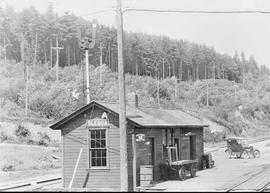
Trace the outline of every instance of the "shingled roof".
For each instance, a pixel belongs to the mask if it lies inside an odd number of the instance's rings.
[[[127,120],[130,121],[138,126],[145,128],[149,128],[180,127],[204,127],[209,126],[199,119],[187,113],[180,110],[161,109],[157,108],[135,107],[127,105],[126,110]],[[68,116],[56,123],[49,127],[55,129],[60,129],[61,125],[75,118],[80,114],[92,108],[93,105],[105,109],[103,110],[111,111],[114,113],[119,115],[119,103],[110,103],[98,102],[94,101],[89,104],[85,106]]]

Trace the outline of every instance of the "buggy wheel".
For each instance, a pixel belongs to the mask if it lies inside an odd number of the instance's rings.
[[[190,169],[190,174],[192,178],[196,176],[196,166],[194,165],[192,165]]]
[[[179,171],[178,170],[180,180],[182,180],[182,181],[186,179],[186,170],[184,166],[180,168]]]
[[[253,156],[255,158],[259,158],[260,156],[260,151],[256,149],[255,151],[254,149]]]
[[[245,159],[248,159],[250,156],[248,151],[244,150],[242,153],[241,157]]]

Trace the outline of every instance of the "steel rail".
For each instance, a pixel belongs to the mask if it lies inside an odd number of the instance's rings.
[[[30,187],[34,185],[46,185],[46,183],[48,183],[58,181],[62,179],[61,177],[59,177],[55,178],[43,179],[39,181],[35,181],[20,183],[17,185],[11,185],[6,187],[0,188],[0,191],[4,191],[17,189],[20,188]],[[35,188],[34,186],[33,188]]]

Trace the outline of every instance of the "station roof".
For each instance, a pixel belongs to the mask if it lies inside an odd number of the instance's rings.
[[[131,106],[127,105],[126,110],[127,120],[134,124],[138,127],[149,128],[162,128],[167,127],[165,128],[174,127],[205,127],[209,126],[199,119],[185,112],[180,110],[162,109],[158,108],[138,107]],[[75,118],[80,114],[90,109],[94,106],[96,106],[105,110],[113,113],[119,115],[119,103],[109,103],[99,102],[93,101],[75,112],[56,123],[49,127],[55,129],[61,129],[61,125],[65,124],[67,122]]]

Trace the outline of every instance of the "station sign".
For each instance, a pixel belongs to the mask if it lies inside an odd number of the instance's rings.
[[[109,125],[109,121],[106,113],[104,112],[102,116],[102,118],[97,118],[88,120],[87,123],[87,127],[93,127],[91,128],[96,127],[108,127]]]
[[[145,141],[145,134],[136,134],[136,141],[139,141],[137,142],[141,141]]]

